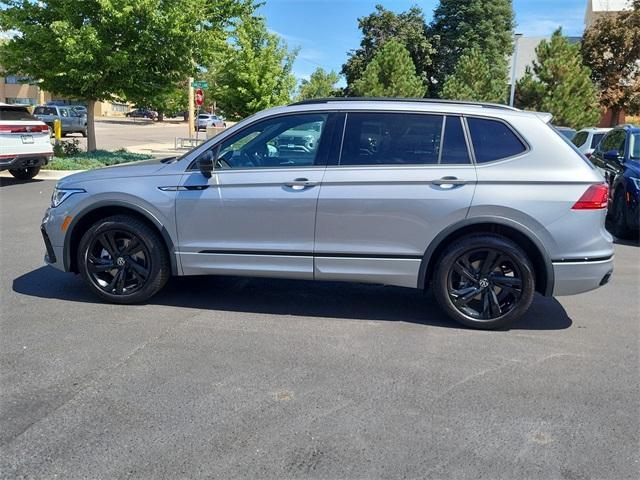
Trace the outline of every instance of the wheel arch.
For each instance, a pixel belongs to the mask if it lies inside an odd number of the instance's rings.
[[[64,265],[65,271],[78,273],[78,267],[76,263],[77,250],[82,236],[90,226],[100,219],[119,214],[130,215],[142,221],[160,233],[165,248],[170,260],[172,276],[178,274],[174,243],[169,233],[159,220],[150,212],[137,205],[122,201],[103,201],[92,205],[83,210],[74,217],[68,228],[64,243]]]
[[[552,296],[554,284],[553,266],[550,258],[541,242],[534,233],[524,226],[516,222],[502,218],[475,218],[461,221],[442,231],[429,245],[422,259],[419,271],[418,288],[422,290],[426,289],[431,282],[437,261],[448,246],[455,240],[472,234],[489,233],[499,234],[517,243],[527,254],[533,264],[535,274],[536,290],[544,296]]]

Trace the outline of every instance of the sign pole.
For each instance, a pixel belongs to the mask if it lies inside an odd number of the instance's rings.
[[[195,126],[194,115],[194,89],[193,85],[194,79],[193,77],[189,77],[188,82],[188,102],[189,106],[188,115],[188,120],[189,138],[192,138]]]

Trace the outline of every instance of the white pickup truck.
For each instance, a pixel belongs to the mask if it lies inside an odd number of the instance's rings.
[[[49,127],[43,122],[31,115],[25,106],[0,103],[0,171],[7,170],[16,178],[26,180],[31,179],[37,175],[42,165],[46,165],[53,155]]]

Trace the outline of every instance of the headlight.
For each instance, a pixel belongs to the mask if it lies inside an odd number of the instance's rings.
[[[55,208],[61,204],[65,200],[70,196],[76,193],[83,193],[87,192],[83,189],[77,188],[60,188],[56,186],[54,189],[51,200],[51,207]]]
[[[636,189],[640,191],[640,178],[633,177],[629,177],[635,185]]]

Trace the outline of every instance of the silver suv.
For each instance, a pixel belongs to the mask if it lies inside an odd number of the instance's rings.
[[[105,300],[118,303],[143,302],[160,290],[171,275],[237,275],[377,283],[421,289],[432,288],[439,305],[451,318],[471,327],[492,328],[510,323],[527,312],[536,291],[545,296],[578,294],[607,283],[613,268],[612,238],[604,227],[608,191],[601,175],[575,147],[552,128],[549,114],[526,112],[498,105],[433,101],[335,99],[309,101],[261,112],[237,124],[181,157],[106,168],[72,175],[59,181],[42,225],[48,263],[64,271],[79,273],[90,289]]]

